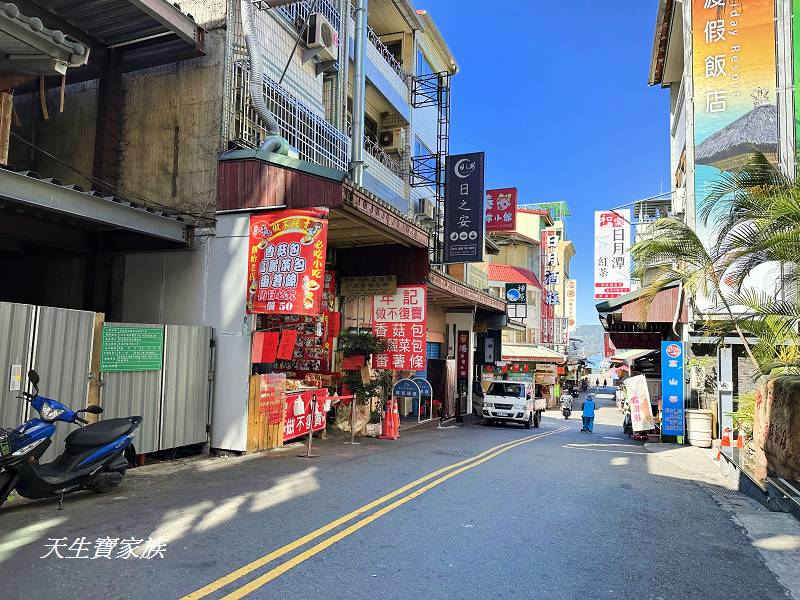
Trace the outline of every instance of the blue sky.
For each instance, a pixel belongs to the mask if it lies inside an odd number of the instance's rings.
[[[668,91],[647,85],[658,0],[626,0],[610,9],[608,4],[587,0],[569,2],[448,0],[416,0],[415,6],[429,10],[460,64],[460,72],[453,80],[451,153],[486,151],[486,188],[518,187],[522,203],[567,200],[573,216],[568,219],[568,234],[578,250],[570,271],[578,281],[578,323],[598,324],[592,293],[593,279],[593,211],[613,207],[669,189],[669,166]]]

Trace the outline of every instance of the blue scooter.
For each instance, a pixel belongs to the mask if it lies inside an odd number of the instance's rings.
[[[27,400],[41,417],[30,420],[13,429],[0,429],[0,506],[4,503],[11,491],[16,490],[20,496],[30,499],[59,497],[59,510],[63,508],[63,494],[83,489],[91,489],[101,493],[109,491],[119,485],[134,457],[133,438],[143,419],[138,416],[105,420],[91,424],[79,415],[83,413],[98,414],[104,412],[101,407],[94,405],[75,411],[55,400],[40,396],[38,392],[39,375],[32,369],[27,376],[36,394],[23,393],[19,398]],[[50,463],[39,464],[39,460],[50,445],[58,421],[82,425],[66,437],[64,452]]]

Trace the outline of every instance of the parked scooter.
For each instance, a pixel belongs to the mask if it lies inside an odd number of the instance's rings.
[[[100,414],[104,409],[94,405],[75,411],[55,400],[40,396],[38,392],[39,375],[32,369],[27,376],[36,394],[23,393],[19,398],[26,399],[41,417],[32,419],[13,429],[0,429],[0,506],[4,503],[11,491],[16,490],[19,495],[31,499],[59,497],[59,510],[63,507],[63,494],[83,489],[92,489],[98,492],[108,492],[120,484],[135,453],[132,443],[135,433],[143,419],[138,416],[105,420],[91,424],[79,415],[83,413]],[[50,463],[39,464],[39,460],[50,445],[57,421],[82,425],[80,429],[73,431],[66,437],[64,452]]]
[[[632,425],[632,420],[630,406],[626,401],[623,407],[624,414],[623,423],[623,433],[627,435],[632,436],[634,432]]]
[[[562,413],[565,419],[569,419],[572,411],[572,397],[568,395],[563,395],[561,399]]]

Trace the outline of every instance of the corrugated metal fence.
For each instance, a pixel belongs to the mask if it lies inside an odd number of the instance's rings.
[[[34,415],[27,414],[28,404],[15,397],[27,388],[26,373],[33,367],[41,376],[40,390],[43,396],[56,399],[75,409],[86,406],[90,401],[92,383],[100,383],[99,403],[105,408],[101,419],[138,415],[145,418],[135,441],[137,453],[144,453],[207,442],[210,411],[210,388],[213,369],[212,328],[199,326],[151,325],[164,330],[164,351],[161,371],[149,371],[96,373],[100,349],[94,347],[95,328],[103,316],[92,312],[0,302],[0,368],[3,372],[0,393],[0,427],[13,427]],[[51,446],[43,458],[44,463],[62,452],[65,438],[74,427],[60,423]],[[16,365],[22,374],[21,390],[15,390],[12,379]]]

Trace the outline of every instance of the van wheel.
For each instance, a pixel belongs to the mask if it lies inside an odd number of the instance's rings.
[[[487,419],[489,418],[485,419],[485,423],[487,426],[491,426],[495,424],[494,423],[492,419]]]
[[[529,417],[529,418],[524,424],[525,429],[531,429],[532,424],[533,420],[533,412]]]
[[[533,417],[533,425],[535,428],[539,428],[540,426],[541,417],[539,411],[536,411],[534,416]]]

